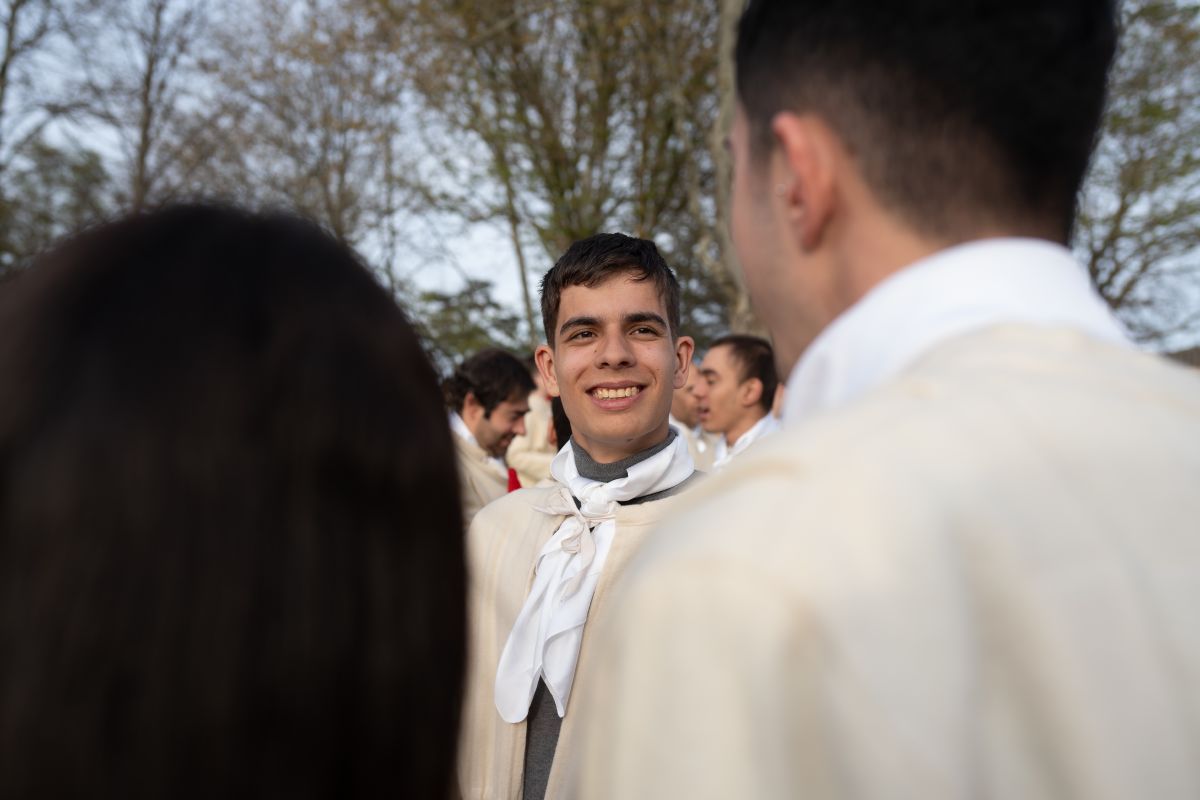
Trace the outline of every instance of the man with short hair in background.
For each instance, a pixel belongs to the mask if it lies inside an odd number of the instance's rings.
[[[769,342],[757,336],[731,334],[713,341],[700,366],[701,379],[693,390],[698,401],[701,426],[705,431],[718,435],[712,466],[713,471],[721,470],[757,442],[778,430],[779,422],[771,413],[778,383],[773,351]]]
[[[717,437],[706,433],[699,425],[699,401],[695,393],[697,383],[704,379],[700,376],[698,364],[693,362],[689,370],[687,382],[684,386],[675,390],[673,394],[669,424],[677,429],[686,441],[697,470],[706,472],[711,468]]]
[[[1134,348],[1068,248],[1079,189],[1100,124],[1117,29],[1113,4],[1091,0],[750,0],[740,22],[736,55],[738,103],[731,139],[733,169],[732,235],[756,312],[771,331],[782,370],[790,371],[783,430],[695,490],[685,510],[642,549],[608,621],[580,779],[581,798],[839,798],[1182,799],[1200,795],[1200,375]]]
[[[498,348],[487,348],[465,359],[443,384],[458,460],[465,521],[467,525],[482,507],[505,494],[513,481],[503,456],[514,437],[525,432],[524,418],[529,409],[529,396],[535,387],[527,367],[514,355]]]

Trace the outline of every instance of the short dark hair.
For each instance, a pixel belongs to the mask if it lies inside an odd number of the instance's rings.
[[[465,650],[465,574],[461,515],[453,449],[435,374],[402,310],[349,250],[311,223],[284,214],[253,214],[211,206],[186,206],[129,218],[82,235],[38,260],[0,292],[0,781],[1,797],[443,797],[450,793]]]
[[[618,274],[631,273],[637,281],[649,280],[653,283],[665,308],[672,338],[678,338],[680,330],[680,288],[675,275],[659,252],[654,242],[617,233],[600,233],[573,243],[544,276],[541,283],[541,306],[544,331],[547,342],[553,348],[555,344],[555,330],[563,290],[571,286],[594,287]]]
[[[1104,108],[1107,73],[1116,44],[1116,13],[1111,0],[916,0],[899,4],[880,0],[751,0],[740,21],[736,51],[738,94],[751,127],[751,147],[759,160],[772,148],[771,120],[780,110],[813,111],[826,118],[859,161],[869,186],[916,230],[954,237],[983,222],[1031,224],[1068,238],[1073,223],[1077,192],[1085,175]]]
[[[741,368],[738,378],[740,383],[756,377],[761,383],[763,388],[759,403],[769,413],[772,408],[775,392],[779,382],[775,364],[773,348],[768,341],[759,337],[745,334],[729,334],[712,341],[709,350],[723,345],[730,348],[732,356]]]
[[[468,392],[483,406],[486,419],[498,405],[519,395],[528,395],[537,388],[528,366],[520,358],[500,348],[486,348],[465,359],[443,383],[443,390],[446,406],[461,413]]]

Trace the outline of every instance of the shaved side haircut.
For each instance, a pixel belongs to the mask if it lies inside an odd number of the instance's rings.
[[[737,91],[750,125],[753,158],[760,166],[773,147],[771,121],[779,111],[817,114],[836,131],[860,166],[864,179],[883,204],[919,232],[953,240],[981,226],[1019,224],[1065,242],[1073,224],[1077,193],[1086,172],[1104,108],[1106,80],[1116,43],[1116,11],[1111,0],[914,0],[904,3],[864,0],[751,0],[740,22],[736,51]]]

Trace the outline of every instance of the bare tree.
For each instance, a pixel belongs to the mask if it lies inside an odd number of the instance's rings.
[[[527,328],[532,339],[538,328],[528,287],[531,256],[546,265],[572,241],[611,228],[656,239],[670,257],[684,284],[689,327],[724,327],[729,292],[734,289],[717,232],[712,133],[718,117],[716,4],[676,0],[648,3],[625,0],[504,0],[433,2],[429,0],[371,0],[404,58],[415,87],[436,117],[429,147],[446,169],[434,184],[460,186],[459,192],[438,191],[443,206],[474,220],[492,220],[506,228],[521,274]]]
[[[1081,211],[1076,230],[1076,246],[1101,294],[1140,340],[1157,344],[1181,333],[1200,331],[1200,291],[1194,287],[1200,274],[1200,24],[1200,6],[1175,0],[1130,0],[1124,6],[1122,43],[1112,78],[1110,104],[1093,168],[1081,199]]]
[[[6,169],[23,145],[36,139],[55,114],[55,104],[46,102],[44,94],[35,88],[38,57],[44,55],[63,26],[63,3],[56,3],[51,0],[6,0],[0,7],[0,96],[0,187]]]
[[[79,108],[78,99],[63,90],[63,79],[72,69],[65,52],[68,39],[80,24],[93,18],[99,0],[6,0],[0,4],[0,274],[18,267],[54,238],[82,220],[91,221],[84,210],[98,208],[105,173],[95,154],[52,145],[47,139],[55,126]]]
[[[407,187],[412,159],[402,134],[407,120],[398,57],[378,39],[362,8],[344,0],[309,0],[300,4],[283,0],[244,0],[240,10],[214,38],[215,48],[204,64],[214,97],[211,104],[224,110],[192,144],[207,149],[199,175],[207,190],[252,204],[286,205],[321,221],[335,236],[367,253],[383,278],[399,290],[394,266],[402,240],[401,219],[412,205],[412,193]]]
[[[102,17],[77,36],[79,68],[76,91],[87,104],[87,123],[76,130],[77,134],[98,146],[115,148],[118,154],[112,171],[123,185],[118,190],[119,205],[133,212],[174,197],[188,184],[201,161],[184,158],[191,152],[190,143],[222,110],[202,107],[198,65],[206,44],[207,22],[217,5],[211,0],[107,0]]]

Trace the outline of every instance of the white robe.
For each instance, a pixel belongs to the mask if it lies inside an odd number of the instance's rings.
[[[579,758],[580,798],[964,798],[1139,800],[1200,797],[1200,427],[1200,376],[1105,335],[1103,313],[1073,286],[1071,271],[1050,266],[1007,288],[1039,312],[1004,324],[1003,303],[982,308],[985,324],[946,325],[971,286],[947,286],[943,307],[926,291],[927,327],[909,305],[910,345],[887,352],[892,329],[865,324],[836,347],[856,358],[829,360],[789,402],[788,427],[697,489],[688,506],[642,553],[612,610],[611,631],[589,692],[593,718]],[[1043,293],[1059,278],[1063,295]]]
[[[771,414],[767,413],[748,430],[743,433],[730,447],[723,436],[717,441],[715,448],[712,469],[715,472],[723,469],[757,442],[776,432],[780,427],[779,421]]]
[[[494,687],[500,655],[532,585],[539,553],[565,518],[533,510],[549,505],[557,489],[550,486],[511,492],[476,516],[467,536],[469,638],[465,696],[458,756],[459,795],[466,800],[519,800],[522,791],[527,722],[505,723],[496,709]],[[618,534],[613,540],[592,599],[575,673],[575,692],[584,691],[593,678],[597,621],[606,608],[612,585],[619,580],[635,550],[667,519],[677,513],[694,487],[660,500],[618,507],[616,519]],[[564,718],[546,791],[547,800],[566,796],[567,755],[575,753],[578,732],[589,728],[589,712],[572,701]]]

